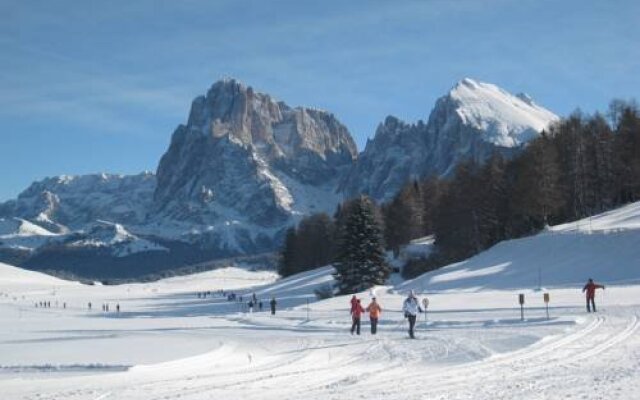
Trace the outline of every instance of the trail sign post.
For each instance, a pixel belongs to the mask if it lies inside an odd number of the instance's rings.
[[[546,307],[546,311],[547,319],[549,319],[549,307],[550,297],[549,293],[544,293],[543,297]]]
[[[427,297],[423,298],[422,303],[424,308],[425,320],[425,324],[427,321],[427,310],[429,305],[429,301]]]
[[[525,299],[525,295],[521,293],[520,295],[519,293],[519,302],[521,309],[521,320],[524,321],[524,309]]]

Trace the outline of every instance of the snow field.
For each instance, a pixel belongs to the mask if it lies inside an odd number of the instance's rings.
[[[477,256],[395,286],[377,287],[373,291],[384,309],[377,336],[369,334],[369,323],[364,317],[361,336],[350,336],[349,295],[317,301],[312,291],[333,282],[329,266],[280,280],[273,273],[229,268],[149,283],[114,286],[85,286],[0,264],[0,385],[5,399],[218,399],[232,396],[244,399],[517,399],[636,399],[640,386],[640,280],[638,244],[640,206],[636,204],[585,221],[554,227],[537,236],[502,243]],[[406,323],[400,311],[403,299],[411,288],[430,299],[428,313],[419,317],[416,340],[407,339]],[[197,298],[196,291],[234,290],[246,303],[254,292],[264,303],[264,311],[249,313],[243,305],[218,296]],[[597,292],[598,313],[586,314],[581,287],[589,276],[608,287]],[[98,311],[104,302],[121,304],[122,313]],[[274,317],[267,311],[270,296],[278,298],[278,311]],[[525,320],[521,322],[518,296],[522,292],[526,297]],[[551,293],[548,320],[543,299],[544,292]],[[33,307],[37,301],[52,301],[52,308]],[[366,307],[372,292],[358,294]],[[88,298],[93,302],[93,311],[85,309]],[[63,301],[69,305],[65,310],[58,305]],[[542,289],[538,265],[542,265]]]

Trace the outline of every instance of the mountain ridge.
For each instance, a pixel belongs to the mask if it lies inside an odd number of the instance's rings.
[[[426,122],[407,123],[389,115],[378,127],[374,136],[360,154],[348,129],[330,112],[308,107],[291,107],[232,78],[215,82],[205,94],[194,99],[185,123],[178,125],[155,173],[145,172],[135,175],[94,174],[77,176],[63,175],[34,182],[15,199],[0,204],[0,222],[20,218],[51,233],[51,237],[28,241],[16,231],[0,234],[0,260],[4,251],[11,253],[10,261],[15,262],[16,252],[25,260],[37,258],[41,262],[54,253],[55,264],[46,267],[66,268],[66,263],[77,264],[76,269],[96,257],[130,269],[125,259],[135,255],[144,265],[144,255],[153,253],[152,262],[167,266],[180,263],[180,257],[190,251],[189,261],[254,254],[277,249],[286,229],[307,215],[318,212],[332,213],[340,201],[364,192],[378,201],[388,201],[409,179],[418,179],[430,174],[448,175],[459,161],[470,158],[481,163],[492,151],[514,154],[538,133],[540,127],[558,118],[553,113],[539,106],[527,95],[512,95],[496,86],[464,78],[437,102]],[[65,258],[67,254],[74,254],[74,260]]]

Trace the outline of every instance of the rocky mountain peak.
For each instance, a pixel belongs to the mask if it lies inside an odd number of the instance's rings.
[[[354,168],[342,183],[341,188],[347,197],[365,192],[378,200],[387,201],[409,180],[430,175],[449,175],[460,161],[471,160],[481,163],[497,150],[507,157],[517,153],[522,146],[535,137],[552,122],[558,119],[556,115],[533,102],[530,97],[522,95],[515,96],[496,86],[469,78],[464,78],[455,84],[448,93],[438,99],[425,125],[421,120],[414,124],[408,124],[392,116],[387,117],[378,127],[373,140],[369,141]]]
[[[187,123],[178,127],[175,131],[169,148],[160,161],[157,171],[157,186],[154,196],[154,218],[201,224],[212,228],[211,233],[222,242],[234,237],[242,236],[240,243],[233,238],[234,246],[246,250],[258,241],[268,242],[274,238],[274,230],[283,230],[292,220],[311,212],[332,211],[339,199],[335,193],[339,177],[350,168],[357,155],[356,146],[346,127],[329,112],[303,107],[291,107],[234,79],[224,79],[213,84],[204,96],[197,97],[193,102]],[[266,229],[271,231],[260,239],[256,236]]]

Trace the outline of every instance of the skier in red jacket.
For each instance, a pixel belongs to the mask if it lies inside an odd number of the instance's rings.
[[[357,303],[358,305],[358,300],[355,294],[354,294],[350,300],[351,307],[350,310],[351,314],[353,311],[355,307],[356,309]]]
[[[593,312],[596,312],[595,297],[595,293],[596,289],[605,289],[605,286],[594,283],[593,279],[590,278],[587,284],[583,287],[582,291],[585,292],[586,290],[586,301],[587,311],[591,313],[591,307],[593,308]]]
[[[365,310],[362,306],[360,299],[356,299],[355,306],[351,308],[352,322],[351,333],[353,336],[354,330],[360,336],[361,324],[361,317]]]

